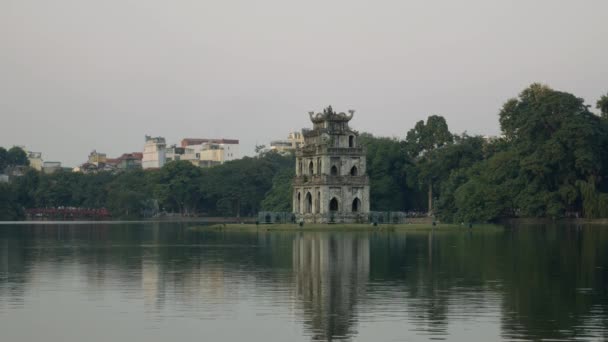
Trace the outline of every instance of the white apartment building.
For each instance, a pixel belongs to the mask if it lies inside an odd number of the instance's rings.
[[[197,166],[202,167],[208,167],[224,163],[226,161],[234,160],[240,158],[239,151],[239,141],[235,139],[183,139],[180,146],[172,145],[167,147],[165,138],[161,137],[154,137],[146,136],[146,141],[143,154],[142,165],[142,169],[161,168],[167,161],[188,161]]]
[[[42,153],[40,152],[36,152],[28,151],[27,154],[29,162],[30,167],[38,171],[42,171],[43,162],[42,157]]]
[[[166,160],[166,142],[164,137],[153,137],[146,135],[142,161],[142,169],[161,168],[165,164]]]
[[[62,168],[61,162],[51,161],[44,161],[42,165],[42,172],[47,174],[51,174],[60,171]]]
[[[182,147],[186,149],[185,154],[189,154],[193,153],[200,161],[210,161],[216,163],[222,163],[240,158],[239,147],[239,140],[235,139],[183,139],[181,145]]]

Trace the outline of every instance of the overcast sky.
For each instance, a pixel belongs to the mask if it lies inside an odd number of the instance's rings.
[[[253,0],[95,0],[0,0],[0,146],[25,145],[28,149],[42,152],[44,160],[58,160],[71,167],[84,162],[93,148],[114,157],[124,152],[142,151],[145,134],[165,136],[169,143],[177,143],[184,137],[238,138],[243,152],[251,154],[255,144],[267,144],[272,139],[285,138],[290,131],[310,126],[306,112],[332,104],[337,111],[357,110],[352,127],[378,135],[402,137],[418,121],[433,113],[445,116],[452,131],[491,135],[499,133],[498,112],[502,104],[533,82],[544,82],[557,89],[572,92],[592,104],[608,90],[608,0],[463,0],[459,1]]]

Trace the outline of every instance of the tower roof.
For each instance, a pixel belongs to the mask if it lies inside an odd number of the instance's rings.
[[[314,123],[321,123],[325,121],[344,122],[349,122],[353,118],[355,110],[348,110],[349,114],[342,112],[338,113],[333,110],[331,106],[326,107],[322,113],[314,113],[314,111],[309,112],[310,119]]]

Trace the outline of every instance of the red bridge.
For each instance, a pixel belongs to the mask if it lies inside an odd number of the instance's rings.
[[[111,216],[110,212],[105,208],[94,209],[86,208],[77,208],[70,207],[66,208],[36,208],[26,209],[26,214],[29,219],[63,219],[67,220],[76,219],[93,219],[98,220],[109,219]]]

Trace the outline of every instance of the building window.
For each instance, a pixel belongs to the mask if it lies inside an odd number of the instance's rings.
[[[352,212],[359,212],[360,210],[361,205],[361,201],[357,198],[356,197],[353,201],[352,206]]]
[[[310,160],[309,167],[309,174],[312,175],[314,174],[314,163],[311,161]]]
[[[350,172],[351,176],[357,176],[358,174],[358,170],[356,166],[354,166],[352,167]]]
[[[352,136],[349,136],[349,147],[352,147],[350,148],[354,147],[354,136],[350,135]]]
[[[331,175],[333,176],[337,176],[338,174],[338,170],[336,166],[334,166],[336,165],[332,166],[331,171]]]
[[[310,192],[308,192],[306,196],[306,213],[311,213],[312,211],[312,196]]]
[[[331,212],[335,212],[338,211],[339,206],[338,205],[338,201],[335,197],[331,199],[329,205],[329,209]]]
[[[298,191],[296,205],[296,210],[294,210],[298,213],[302,212],[301,211],[300,209],[301,205],[301,195]]]

